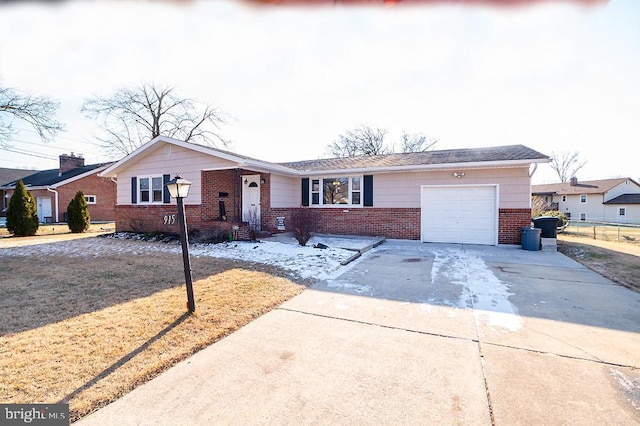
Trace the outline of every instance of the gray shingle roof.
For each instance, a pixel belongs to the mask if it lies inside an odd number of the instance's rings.
[[[640,204],[640,194],[624,194],[603,203],[604,204]]]
[[[0,186],[16,181],[21,178],[34,174],[37,170],[14,169],[6,168],[0,168]]]
[[[300,171],[315,171],[328,170],[351,169],[379,168],[424,165],[493,162],[525,160],[539,160],[548,159],[549,157],[522,145],[510,145],[506,146],[431,151],[416,153],[399,153],[375,156],[366,156],[324,159],[294,162],[280,163],[280,165]]]
[[[23,184],[28,187],[35,187],[50,186],[83,174],[99,168],[110,163],[103,163],[99,164],[87,165],[86,166],[74,168],[60,175],[58,168],[36,172],[32,174],[22,178]],[[19,179],[15,179],[14,181],[6,183],[2,186],[12,187],[16,185]]]

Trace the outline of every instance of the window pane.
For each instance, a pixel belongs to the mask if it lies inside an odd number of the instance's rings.
[[[324,204],[349,204],[349,189],[348,178],[335,178],[333,179],[323,179]]]
[[[140,196],[141,201],[144,202],[149,202],[149,191],[147,190],[143,190],[145,191],[141,191]]]
[[[156,202],[161,202],[162,200],[162,190],[154,190],[153,193],[153,201]]]
[[[312,196],[312,204],[314,205],[318,205],[319,203],[319,193],[313,193]]]
[[[312,180],[312,192],[319,192],[319,180]]]
[[[154,190],[162,190],[162,178],[160,177],[155,177],[153,178],[152,179],[152,185]]]
[[[140,189],[142,190],[149,189],[149,178],[141,178],[139,179],[140,185]]]
[[[352,190],[355,191],[359,191],[360,189],[360,179],[359,177],[356,177],[352,178],[352,186],[353,186]]]
[[[353,192],[352,195],[352,204],[360,204],[360,192]]]

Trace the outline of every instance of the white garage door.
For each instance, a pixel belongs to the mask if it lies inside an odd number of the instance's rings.
[[[497,186],[422,186],[421,216],[421,238],[423,242],[461,243],[493,245],[497,245]]]

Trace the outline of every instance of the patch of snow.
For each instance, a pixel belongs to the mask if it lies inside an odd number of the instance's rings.
[[[353,255],[354,251],[337,248],[316,249],[310,245],[304,246],[278,242],[253,242],[235,241],[237,242],[214,244],[190,244],[190,253],[191,257],[206,256],[239,260],[264,264],[282,268],[302,278],[326,279],[334,276],[344,268],[340,263]],[[28,256],[41,257],[51,255],[63,255],[67,257],[87,259],[113,253],[141,256],[159,252],[181,254],[181,247],[178,242],[163,243],[114,238],[84,238],[63,242],[7,247],[0,249],[0,253],[15,256]]]
[[[472,307],[476,313],[488,318],[488,325],[501,327],[513,331],[520,329],[523,323],[515,305],[509,301],[509,296],[513,295],[510,290],[508,285],[500,281],[486,264],[482,258],[470,251],[455,249],[432,250],[435,256],[431,273],[431,281],[433,285],[440,276],[445,276],[452,283],[460,286],[462,290],[460,298],[457,302],[451,302],[450,306],[459,308]]]
[[[279,267],[292,272],[303,278],[310,278],[325,279],[335,274],[341,267],[340,263],[353,255],[352,251],[337,248],[317,249],[309,245],[303,246],[285,243],[264,241],[266,242],[236,242],[216,244],[196,244],[190,249],[190,253],[195,256],[207,256],[240,260],[265,264]]]
[[[371,288],[369,285],[360,285],[348,282],[345,282],[337,280],[328,280],[327,287],[330,288],[337,288],[350,289],[354,291],[359,294],[366,293],[370,292]]]

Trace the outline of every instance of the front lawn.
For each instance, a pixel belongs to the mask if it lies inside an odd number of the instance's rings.
[[[0,271],[0,372],[0,403],[40,403],[69,402],[71,418],[75,420],[116,399],[197,351],[215,342],[302,291],[304,286],[285,277],[291,276],[274,267],[211,257],[191,257],[197,313],[192,316],[186,315],[186,295],[181,255],[163,250],[148,251],[155,243],[116,240],[91,237],[95,244],[106,245],[99,255],[62,255],[59,250],[38,251],[38,256],[26,256],[24,246],[16,256],[9,247],[0,249],[2,264]],[[47,244],[73,244],[64,241]]]

